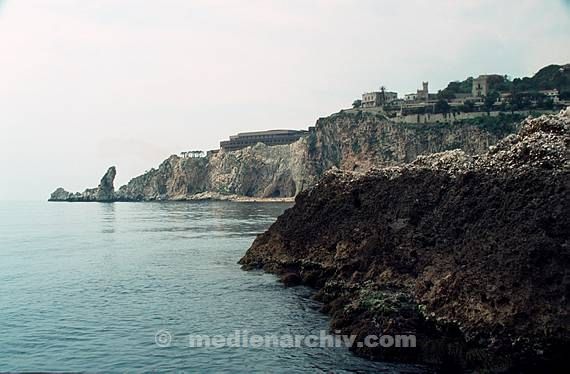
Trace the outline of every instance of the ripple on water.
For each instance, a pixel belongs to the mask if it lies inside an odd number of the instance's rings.
[[[130,204],[0,203],[0,329],[0,371],[104,371],[115,372],[128,370],[157,371],[273,372],[422,372],[416,367],[370,362],[353,356],[346,349],[322,348],[189,348],[187,338],[189,334],[230,335],[236,330],[245,330],[263,335],[317,332],[328,327],[328,318],[317,311],[320,305],[310,298],[311,292],[304,288],[285,289],[270,275],[257,272],[242,272],[237,263],[256,235],[266,229],[288,204],[235,204],[224,202]],[[155,343],[155,333],[163,328],[170,331],[174,340],[169,348],[160,348]]]

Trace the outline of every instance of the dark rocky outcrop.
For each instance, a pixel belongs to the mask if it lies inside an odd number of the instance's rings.
[[[116,168],[113,166],[108,169],[108,170],[102,178],[96,192],[96,199],[99,201],[113,201],[115,198],[114,184],[114,180],[116,175]]]
[[[340,112],[318,120],[315,129],[295,143],[289,145],[269,146],[260,143],[237,151],[210,153],[205,158],[185,158],[174,155],[165,160],[159,167],[133,179],[112,194],[108,188],[100,186],[102,200],[135,201],[178,200],[191,200],[208,193],[212,196],[223,195],[234,195],[259,198],[283,198],[292,197],[314,184],[328,170],[335,168],[354,171],[366,170],[373,166],[397,165],[414,160],[417,156],[459,148],[470,154],[486,152],[488,147],[515,130],[516,126],[502,119],[501,126],[492,129],[472,124],[401,124],[393,123],[380,113],[357,112]],[[52,196],[52,200],[92,201],[92,193],[87,191],[82,194],[67,194],[58,189]]]
[[[416,334],[417,348],[390,349],[354,347],[356,353],[369,358],[431,363],[453,372],[465,371],[516,372],[556,371],[565,365],[570,338],[570,325],[568,300],[570,259],[570,177],[570,108],[559,114],[525,121],[518,134],[509,136],[482,156],[471,156],[459,150],[421,157],[409,165],[372,170],[362,174],[343,171],[328,172],[317,185],[298,195],[294,207],[288,210],[263,234],[258,237],[240,262],[245,269],[262,268],[293,280],[292,273],[319,292],[315,296],[324,303],[323,310],[332,316],[332,329],[357,335],[360,341],[368,334]]]
[[[83,193],[71,193],[60,187],[51,194],[49,201],[89,201],[110,202],[118,200],[114,188],[114,181],[116,174],[116,169],[113,165],[107,171],[102,178],[97,188],[86,189]]]

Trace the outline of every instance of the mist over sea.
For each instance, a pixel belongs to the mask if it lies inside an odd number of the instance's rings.
[[[238,329],[257,334],[309,334],[328,329],[328,317],[318,312],[319,305],[310,298],[312,292],[305,288],[284,288],[273,275],[242,271],[236,263],[259,233],[266,229],[289,205],[218,202],[176,203],[84,203],[0,202],[0,371],[66,371],[185,370],[226,372],[377,371],[397,372],[402,369],[413,370],[408,366],[376,363],[355,357],[345,348],[243,348],[237,347],[211,348],[189,348],[186,338],[189,334],[228,335]],[[157,332],[166,330],[173,338],[168,347],[161,347],[155,342]]]

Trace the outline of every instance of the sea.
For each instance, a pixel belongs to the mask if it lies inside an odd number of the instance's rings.
[[[267,229],[290,204],[278,203],[190,202],[134,203],[50,203],[41,202],[0,202],[0,371],[161,372],[266,373],[350,373],[354,372],[411,373],[422,372],[421,367],[371,361],[354,356],[345,346],[278,346],[246,340],[251,336],[313,336],[328,330],[329,318],[319,312],[320,304],[312,299],[313,290],[304,287],[286,288],[272,275],[257,271],[244,272],[237,263],[259,233]],[[202,345],[196,344],[196,336],[211,339]],[[240,342],[229,344],[231,337],[239,337]]]

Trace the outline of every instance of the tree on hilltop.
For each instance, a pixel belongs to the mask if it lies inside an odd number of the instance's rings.
[[[485,96],[484,103],[484,107],[488,114],[490,114],[491,109],[492,110],[495,103],[499,97],[499,92],[495,91],[491,91]]]
[[[435,107],[435,112],[438,113],[442,113],[446,114],[449,113],[451,107],[447,101],[443,99],[440,99],[436,102]]]

